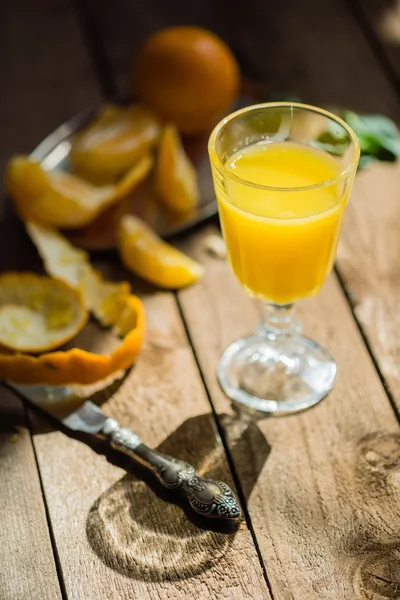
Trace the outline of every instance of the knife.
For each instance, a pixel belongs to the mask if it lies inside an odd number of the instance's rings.
[[[197,474],[193,466],[186,462],[160,453],[147,447],[136,434],[128,429],[120,427],[118,421],[108,416],[95,404],[89,400],[84,401],[76,395],[72,387],[66,386],[18,385],[6,381],[7,386],[14,390],[24,398],[59,421],[66,428],[95,436],[109,442],[112,448],[125,454],[150,471],[165,488],[179,491],[195,512],[204,517],[210,517],[228,520],[238,520],[241,514],[240,506],[229,486],[221,481],[203,478]]]

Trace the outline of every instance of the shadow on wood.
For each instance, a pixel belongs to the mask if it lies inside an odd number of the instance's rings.
[[[95,503],[88,514],[86,530],[88,540],[93,550],[107,566],[128,577],[146,581],[168,581],[186,579],[193,577],[218,563],[228,554],[234,538],[246,524],[235,524],[198,517],[183,504],[178,496],[166,490],[151,476],[126,458],[110,452],[107,459],[131,471],[105,492]],[[156,449],[161,452],[175,456],[192,463],[200,475],[213,479],[226,479],[225,449],[218,442],[213,429],[213,420],[210,414],[204,414],[187,420]],[[257,445],[257,461],[250,480],[246,481],[246,494],[250,494],[270,450],[269,446],[259,430],[252,424],[240,426],[240,421],[225,415],[232,423],[232,437],[236,436],[236,449],[240,451],[240,440],[242,436],[251,437],[253,446]]]

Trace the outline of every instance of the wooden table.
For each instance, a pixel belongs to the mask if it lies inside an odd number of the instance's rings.
[[[224,479],[237,489],[246,519],[235,536],[196,528],[177,504],[169,503],[145,484],[137,473],[103,452],[57,430],[52,423],[27,408],[17,396],[0,389],[0,600],[222,599],[317,600],[396,599],[400,593],[400,164],[383,164],[358,174],[338,251],[337,268],[320,295],[298,307],[307,333],[332,350],[340,368],[335,388],[326,401],[309,412],[285,419],[240,420],[216,383],[215,368],[222,349],[234,338],[252,330],[259,309],[240,290],[224,262],[207,256],[201,240],[216,227],[211,225],[178,243],[207,266],[202,283],[176,294],[147,290],[142,293],[149,321],[146,344],[134,371],[104,408],[153,446],[194,461],[201,472]],[[271,89],[298,94],[304,101],[383,113],[399,121],[400,14],[393,0],[288,0],[276,3],[252,0],[227,8],[224,0],[139,2],[86,0],[15,0],[0,3],[0,159],[3,167],[10,153],[30,151],[45,135],[76,112],[107,97],[129,93],[131,58],[145,35],[163,24],[194,22],[214,29],[230,42],[247,76],[267,82]],[[0,244],[1,269],[38,269],[40,262],[5,201],[1,205]],[[120,277],[115,256],[96,260],[113,276]]]

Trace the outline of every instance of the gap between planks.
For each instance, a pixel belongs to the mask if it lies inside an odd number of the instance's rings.
[[[62,600],[68,600],[62,573],[62,569],[55,539],[51,520],[48,507],[47,505],[45,491],[41,475],[39,462],[33,438],[33,426],[27,401],[21,397],[21,401],[24,406],[24,412],[27,423],[29,429],[31,446],[38,474],[39,483],[43,501],[47,525],[54,558],[55,567],[57,574],[60,588],[60,592]],[[18,396],[18,392],[12,392],[17,396]]]
[[[389,384],[386,380],[384,375],[380,368],[376,357],[371,346],[371,344],[366,332],[361,323],[356,316],[354,303],[347,289],[339,268],[336,264],[334,270],[338,281],[349,306],[349,308],[353,316],[356,325],[359,331],[361,337],[370,356],[371,361],[385,391],[389,401],[397,420],[400,425],[400,412],[390,388]]]
[[[236,489],[246,522],[252,538],[262,570],[264,578],[270,594],[271,600],[275,600],[271,584],[268,577],[267,567],[263,559],[262,555],[247,506],[247,501],[240,480],[223,427],[222,427],[215,407],[203,372],[200,363],[190,332],[183,308],[177,291],[174,295],[178,310],[181,317],[188,343],[191,348],[198,372],[200,378],[203,384],[207,396],[218,433],[225,451],[226,456]]]
[[[386,548],[385,539],[399,540],[396,528],[390,524],[396,522],[400,512],[397,479],[393,479],[393,487],[381,492],[375,487],[385,471],[385,466],[378,464],[376,482],[369,483],[370,461],[389,444],[388,477],[400,459],[400,437],[398,424],[363,343],[353,316],[338,284],[332,277],[320,297],[307,302],[315,308],[313,312],[302,310],[307,325],[314,330],[314,336],[332,348],[339,364],[339,376],[334,390],[324,402],[308,412],[283,419],[265,419],[258,422],[258,428],[271,444],[273,457],[267,459],[250,496],[246,493],[251,521],[266,567],[275,598],[347,600],[364,586],[366,563],[375,544],[386,569],[397,559]],[[202,245],[203,231],[180,245],[206,266],[205,280],[192,288],[179,292],[179,300],[195,353],[218,418],[223,419],[230,410],[230,403],[220,390],[216,380],[215,369],[220,353],[228,342],[242,334],[250,331],[257,313],[253,302],[245,297],[225,264],[206,257]],[[233,449],[229,426],[221,423],[234,456],[233,460],[242,488],[246,489],[253,467],[259,459],[261,437],[253,432],[239,448]],[[379,578],[378,566],[371,564],[371,572]],[[392,508],[385,499],[386,493],[391,498]],[[376,514],[375,500],[381,508]],[[352,547],[357,539],[358,551]]]

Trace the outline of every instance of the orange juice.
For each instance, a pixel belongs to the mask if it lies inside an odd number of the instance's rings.
[[[343,214],[351,185],[337,179],[344,167],[334,158],[321,150],[292,142],[265,142],[249,146],[233,155],[225,166],[232,175],[216,186],[222,228],[232,268],[238,279],[249,294],[277,304],[285,304],[317,293],[332,267]]]

